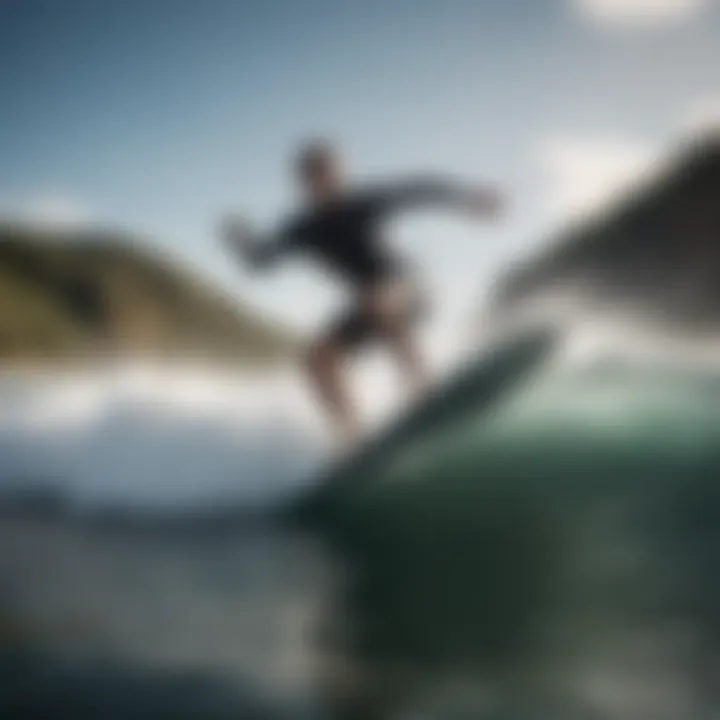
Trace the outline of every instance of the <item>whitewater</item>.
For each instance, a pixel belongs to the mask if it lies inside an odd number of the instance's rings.
[[[60,494],[67,505],[77,511],[113,508],[159,512],[198,511],[231,504],[246,507],[267,507],[312,481],[313,474],[332,453],[327,429],[298,369],[287,365],[254,369],[212,365],[189,361],[162,362],[139,358],[56,368],[17,367],[0,370],[0,494]],[[385,366],[370,363],[356,370],[356,380],[370,424],[389,421],[401,393],[399,384]]]

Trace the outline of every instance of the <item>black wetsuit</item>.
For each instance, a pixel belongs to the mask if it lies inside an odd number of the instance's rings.
[[[320,207],[303,212],[287,221],[272,240],[256,246],[251,256],[252,263],[257,267],[265,267],[287,254],[300,252],[313,258],[350,285],[351,289],[360,296],[364,292],[385,282],[404,277],[407,272],[407,264],[390,248],[382,234],[382,223],[389,215],[407,209],[437,205],[465,205],[469,198],[467,189],[447,182],[430,179],[420,179],[392,186],[351,193]],[[376,323],[359,304],[337,319],[330,330],[330,336],[343,346],[355,346],[377,336]]]

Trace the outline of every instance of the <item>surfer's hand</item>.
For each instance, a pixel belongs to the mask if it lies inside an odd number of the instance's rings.
[[[240,255],[243,259],[248,259],[252,254],[254,247],[253,235],[249,225],[245,220],[236,215],[227,215],[221,220],[219,231],[220,238],[223,244],[235,254]]]
[[[494,220],[502,217],[505,207],[504,199],[500,191],[492,187],[486,187],[473,191],[469,200],[468,207],[471,214],[486,219]]]

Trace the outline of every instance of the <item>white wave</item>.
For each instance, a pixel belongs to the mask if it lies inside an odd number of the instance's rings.
[[[298,378],[289,370],[250,373],[212,370],[201,366],[161,366],[138,362],[115,367],[89,367],[60,372],[6,371],[0,377],[0,488],[26,489],[56,487],[76,506],[84,508],[110,505],[195,508],[229,502],[266,503],[301,483],[324,452],[316,416]]]

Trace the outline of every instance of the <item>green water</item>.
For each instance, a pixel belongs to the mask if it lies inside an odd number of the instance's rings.
[[[470,716],[555,717],[705,717],[718,709],[720,619],[720,375],[686,367],[616,362],[575,369],[547,361],[469,412],[466,392],[458,394],[456,418],[450,410],[435,427],[427,423],[383,446],[374,461],[358,462],[347,469],[353,481],[322,492],[309,525],[353,571],[344,606],[355,632],[351,651],[368,677],[375,703],[391,707],[400,698],[414,698],[462,678],[477,703]],[[484,369],[475,370],[481,383]]]

